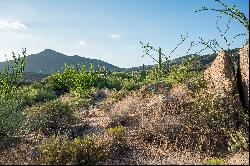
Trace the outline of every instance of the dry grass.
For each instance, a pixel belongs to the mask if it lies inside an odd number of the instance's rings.
[[[195,121],[198,119],[184,119],[193,113],[190,109],[193,104],[194,98],[192,98],[179,86],[170,91],[166,89],[155,93],[150,93],[143,89],[130,94],[124,93],[113,95],[109,94],[103,102],[108,101],[110,107],[106,107],[100,104],[88,109],[84,108],[74,112],[74,116],[80,120],[75,124],[71,124],[68,129],[71,134],[70,139],[78,137],[98,135],[104,140],[108,140],[111,143],[109,147],[112,154],[108,159],[99,163],[100,164],[118,165],[125,164],[162,164],[160,165],[168,164],[205,164],[207,159],[215,157],[205,152],[202,153],[199,148],[201,137],[200,137],[202,126],[195,128],[190,121]],[[38,153],[36,147],[40,145],[40,141],[30,144],[20,144],[8,149],[2,150],[1,155],[0,164],[34,164],[38,162],[39,156],[34,157],[33,153]],[[230,153],[220,156],[226,164],[232,164],[234,163],[245,164],[249,163],[248,158],[249,151],[233,155]],[[112,136],[107,132],[109,128],[113,128],[119,126],[123,126],[124,132],[121,137],[117,138]],[[206,141],[213,137],[211,134],[211,137],[205,137]],[[70,101],[70,95],[65,100]],[[42,138],[46,140],[48,138]]]

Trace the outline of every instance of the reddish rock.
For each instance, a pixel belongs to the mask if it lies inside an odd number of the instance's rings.
[[[232,66],[230,62],[230,58],[228,54],[224,51],[220,52],[214,61],[209,68],[205,71],[204,75],[206,80],[208,84],[208,93],[215,95],[221,95],[230,94],[234,94],[236,91],[236,84],[233,72],[233,70]]]
[[[241,78],[242,90],[241,94],[242,93],[244,97],[243,99],[244,104],[248,109],[249,107],[249,44],[248,44],[243,47],[243,48],[239,50],[240,62],[240,72]]]

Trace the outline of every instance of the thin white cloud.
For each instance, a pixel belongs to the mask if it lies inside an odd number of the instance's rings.
[[[116,39],[121,38],[121,35],[119,34],[113,34],[109,36],[113,39]]]
[[[19,21],[11,22],[4,20],[0,20],[0,29],[26,29],[27,27],[27,26]]]
[[[84,46],[86,45],[86,42],[82,41],[79,41],[78,44]]]

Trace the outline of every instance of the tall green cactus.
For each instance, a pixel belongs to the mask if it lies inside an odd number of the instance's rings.
[[[141,76],[144,80],[146,78],[146,74],[145,65],[143,63],[142,69]]]
[[[162,54],[160,46],[158,52],[159,53],[158,62],[158,67],[161,72],[162,68]]]

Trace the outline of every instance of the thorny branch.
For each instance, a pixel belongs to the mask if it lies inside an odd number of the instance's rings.
[[[145,53],[141,56],[144,57],[146,55],[150,56],[155,62],[157,62],[159,61],[155,59],[152,54],[148,53],[152,50],[158,52],[160,52],[148,43],[147,43],[145,46],[141,40],[140,43],[142,45],[143,53]],[[180,43],[176,44],[178,45],[169,53],[172,54],[176,49],[177,51],[177,49],[188,37],[188,32],[186,36],[183,36],[181,33],[181,39]],[[168,56],[163,53],[160,54],[163,55],[166,60],[166,62],[169,58]]]
[[[249,32],[249,21],[247,17],[239,10],[237,9],[235,5],[231,7],[228,6],[219,0],[214,0],[217,2],[221,4],[225,9],[220,9],[210,8],[210,9],[206,7],[203,7],[199,10],[194,12],[203,11],[207,11],[209,10],[219,12],[219,13],[227,15],[234,19],[235,19],[240,22],[243,26],[247,28],[248,34]]]

